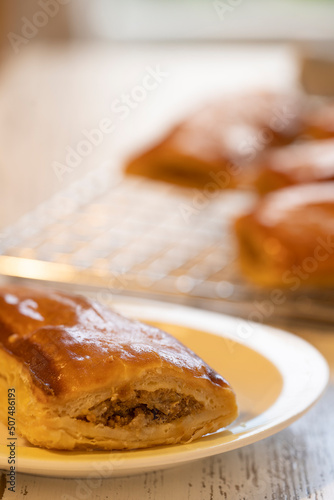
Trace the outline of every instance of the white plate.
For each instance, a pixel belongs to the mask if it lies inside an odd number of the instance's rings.
[[[156,447],[147,450],[112,452],[60,452],[41,449],[31,446],[23,440],[18,440],[16,470],[25,473],[59,477],[107,477],[129,475],[171,467],[195,460],[229,451],[255,442],[282,430],[306,412],[319,398],[327,385],[329,374],[327,363],[317,350],[296,336],[279,330],[214,313],[167,304],[151,302],[124,303],[120,302],[113,306],[124,314],[158,324],[191,348],[229,381],[237,394],[240,416],[228,429],[219,431],[188,444]],[[7,429],[2,425],[0,437],[0,468],[8,468],[8,449],[5,445]]]

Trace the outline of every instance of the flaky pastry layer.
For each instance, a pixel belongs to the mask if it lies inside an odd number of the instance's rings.
[[[53,449],[124,449],[143,448],[156,445],[186,442],[228,425],[237,417],[237,408],[234,392],[226,381],[195,354],[170,335],[154,327],[124,318],[101,305],[85,298],[72,296],[58,292],[17,287],[7,287],[0,290],[0,419],[6,423],[7,411],[6,397],[9,388],[16,388],[16,416],[17,432],[33,444]]]

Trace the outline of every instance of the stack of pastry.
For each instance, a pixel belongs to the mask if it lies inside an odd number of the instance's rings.
[[[303,287],[334,287],[334,282],[334,107],[325,105],[304,115],[303,133],[299,142],[264,152],[257,164],[258,170],[255,177],[254,186],[262,197],[251,211],[236,221],[236,232],[239,245],[240,259],[240,266],[245,276],[258,285],[266,286],[287,287],[293,291]]]
[[[206,183],[215,181],[219,188],[251,187],[265,198],[259,200],[250,212],[236,221],[236,233],[239,244],[240,266],[245,276],[259,285],[284,286],[334,286],[334,262],[332,241],[334,229],[334,135],[334,104],[309,102],[305,97],[268,93],[238,96],[212,103],[180,123],[155,146],[130,161],[126,167],[126,172],[193,187],[205,188]]]

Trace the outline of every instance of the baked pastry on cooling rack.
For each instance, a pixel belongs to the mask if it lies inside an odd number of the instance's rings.
[[[195,354],[170,335],[154,327],[127,319],[88,299],[53,291],[16,287],[0,288],[0,418],[7,425],[8,389],[14,389],[16,394],[16,432],[35,445],[48,448],[68,450],[77,449],[130,449],[187,442],[228,425],[237,417],[237,406],[234,392],[226,381]]]
[[[255,185],[257,189],[261,194],[291,185],[334,180],[334,139],[326,139],[328,140],[311,141],[307,141],[269,150],[264,153],[259,163],[259,172],[255,181]]]
[[[302,111],[301,99],[293,95],[266,93],[257,93],[246,95],[236,95],[211,102],[174,127],[162,140],[147,150],[131,159],[125,167],[125,172],[188,187],[204,188],[213,184],[218,188],[231,188],[248,183],[247,167],[258,154],[266,148],[291,142],[301,131],[302,123],[301,119]]]
[[[304,123],[304,134],[311,137],[315,139],[321,139],[334,138],[334,102],[332,101],[329,102],[325,101],[320,105],[314,106],[307,112],[305,114],[303,119]]]
[[[302,287],[327,287],[334,286],[334,182],[308,184],[285,188],[268,194],[258,202],[251,212],[240,217],[236,222],[236,233],[239,245],[240,259],[240,267],[245,276],[256,284],[271,287],[284,287],[294,291]]]

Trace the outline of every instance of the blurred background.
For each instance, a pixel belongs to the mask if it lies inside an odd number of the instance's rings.
[[[268,86],[288,86],[298,78],[298,54],[312,43],[323,41],[327,57],[332,51],[334,2],[330,0],[157,0],[127,0],[120,2],[113,0],[4,0],[1,4],[1,32],[2,64],[0,76],[0,123],[1,175],[0,193],[3,207],[0,216],[0,228],[13,221],[61,187],[51,167],[53,161],[61,161],[68,145],[76,144],[85,126],[93,128],[99,118],[109,113],[111,101],[124,89],[130,88],[140,81],[147,65],[161,64],[170,75],[128,119],[122,139],[120,130],[80,165],[80,169],[64,177],[64,182],[70,182],[88,169],[110,159],[115,146],[121,150],[120,142],[131,151],[151,133],[145,126],[157,133],[157,127],[164,128],[201,96],[232,89],[259,86],[265,81]],[[139,115],[145,116],[146,126]]]
[[[41,9],[49,15],[51,21],[43,27],[42,39],[49,38],[79,37],[83,39],[97,39],[129,41],[185,41],[189,40],[252,41],[266,41],[330,39],[334,36],[331,16],[333,8],[331,0],[255,0],[126,0],[119,2],[112,0],[37,0],[21,1],[17,0],[13,2],[2,1],[7,30],[20,30],[22,17],[26,16],[30,20]],[[228,21],[223,26],[220,21]]]
[[[122,172],[127,159],[163,136],[173,125],[206,100],[237,92],[251,92],[261,90],[293,92],[306,88],[315,94],[331,94],[333,87],[334,0],[123,0],[3,0],[0,5],[1,53],[0,80],[0,250],[3,255],[21,259],[30,259],[29,263],[2,260],[0,271],[4,274],[47,278],[51,280],[92,283],[105,286],[106,290],[148,287],[157,295],[153,285],[163,276],[171,279],[161,281],[160,296],[173,292],[186,295],[201,286],[200,292],[193,292],[193,299],[224,299],[234,296],[235,284],[227,272],[236,252],[223,236],[222,221],[251,203],[247,196],[227,192],[218,196],[191,225],[175,221],[184,203],[194,203],[197,192],[174,190],[172,194],[164,184],[138,184],[136,180],[124,181]],[[139,228],[154,228],[155,235],[142,240]],[[189,237],[184,247],[177,246],[181,235]],[[59,265],[53,269],[38,266],[46,262]],[[147,246],[157,252],[148,258]],[[213,276],[214,288],[208,286],[208,279]],[[322,71],[321,84],[316,80]],[[187,272],[195,267],[193,274]]]

